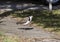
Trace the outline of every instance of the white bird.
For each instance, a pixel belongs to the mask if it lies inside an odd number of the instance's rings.
[[[20,21],[15,24],[17,24],[28,25],[30,23],[31,23],[33,16],[28,16],[30,17],[27,17]]]

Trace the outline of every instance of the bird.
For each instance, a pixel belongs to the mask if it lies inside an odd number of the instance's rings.
[[[29,16],[27,17],[26,17],[20,21],[19,21],[15,24],[19,25],[17,24],[28,25],[30,23],[31,23],[33,16]]]

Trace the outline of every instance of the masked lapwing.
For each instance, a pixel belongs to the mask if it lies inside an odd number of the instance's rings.
[[[31,23],[33,16],[29,16],[27,17],[26,17],[20,21],[19,21],[15,24],[18,24],[27,25]]]

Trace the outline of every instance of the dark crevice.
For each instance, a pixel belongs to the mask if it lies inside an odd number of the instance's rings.
[[[32,30],[34,28],[28,28],[30,27],[26,28],[19,28],[17,29],[24,30]]]

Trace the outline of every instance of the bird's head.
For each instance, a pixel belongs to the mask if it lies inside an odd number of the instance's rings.
[[[31,22],[33,17],[33,16],[29,16],[30,20]]]

